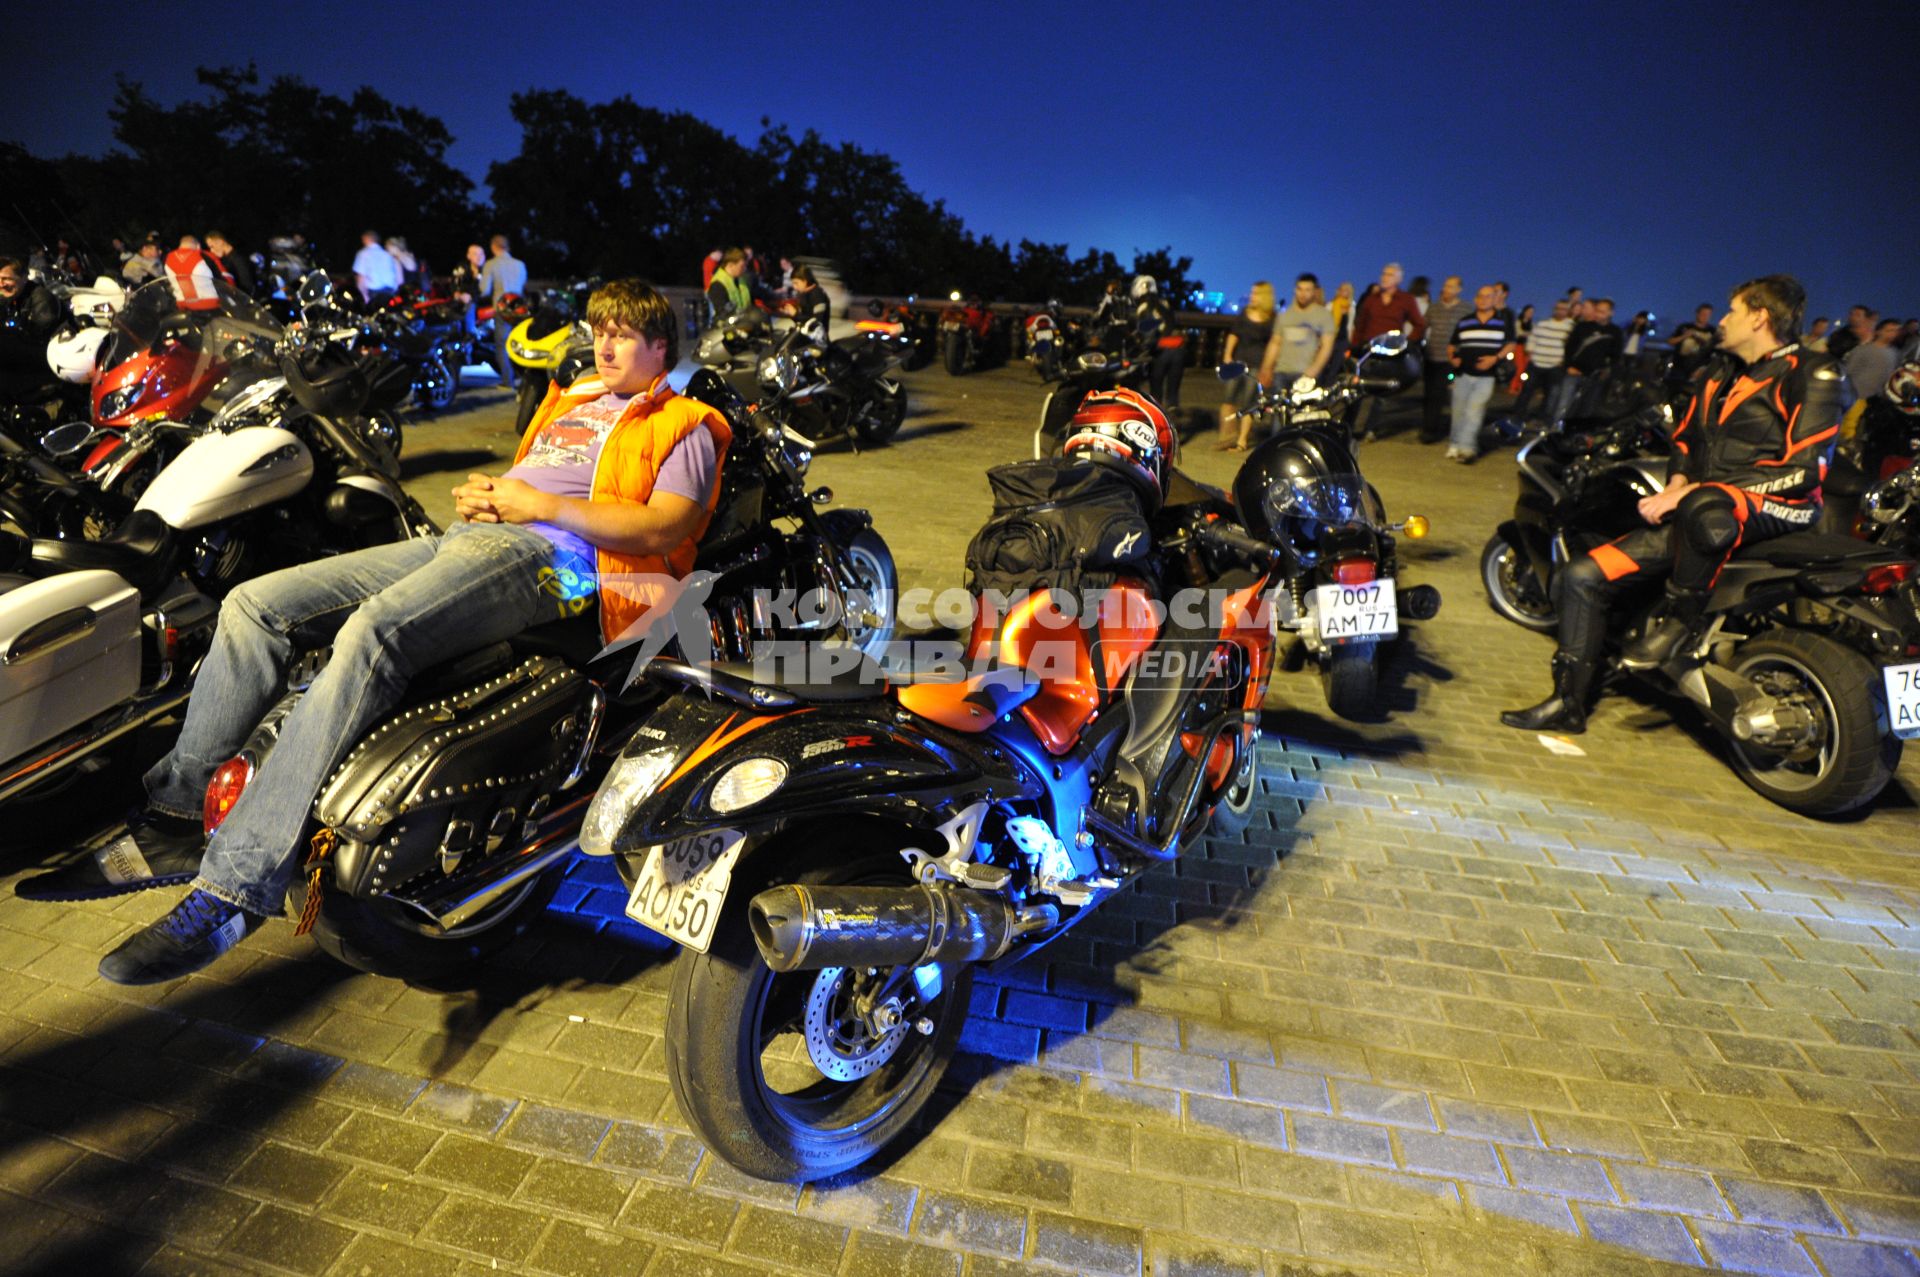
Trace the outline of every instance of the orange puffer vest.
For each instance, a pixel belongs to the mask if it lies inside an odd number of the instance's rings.
[[[593,472],[589,499],[646,504],[663,465],[674,446],[703,425],[714,437],[716,458],[715,485],[706,498],[706,513],[692,536],[665,556],[626,553],[596,547],[596,568],[600,578],[599,597],[602,639],[610,644],[644,618],[657,601],[642,590],[623,590],[618,583],[621,576],[647,574],[684,578],[693,568],[698,540],[706,530],[717,504],[720,472],[732,435],[723,415],[704,404],[671,391],[663,376],[646,395],[635,396],[607,437]],[[542,428],[565,413],[608,393],[597,377],[588,376],[564,393],[553,384],[535,415],[515,455],[514,465],[523,459]]]

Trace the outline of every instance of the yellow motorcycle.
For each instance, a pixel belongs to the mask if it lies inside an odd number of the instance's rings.
[[[569,350],[583,344],[590,349],[592,337],[584,318],[584,301],[598,281],[582,281],[544,292],[536,309],[508,332],[507,353],[515,367],[518,384],[515,434],[524,434]]]

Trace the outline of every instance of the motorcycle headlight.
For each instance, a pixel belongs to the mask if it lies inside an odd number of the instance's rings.
[[[671,748],[663,747],[620,758],[612,767],[589,807],[582,827],[579,843],[581,850],[590,855],[604,856],[612,854],[615,842],[636,807],[654,792],[673,767],[678,752]]]
[[[716,813],[727,814],[749,807],[765,799],[778,789],[786,777],[788,768],[785,763],[775,758],[759,757],[738,762],[724,774],[711,792],[709,804]]]
[[[536,358],[536,352],[528,345],[516,339],[510,337],[508,341],[509,354],[515,358],[532,361]]]
[[[134,407],[139,397],[139,386],[128,386],[108,393],[101,401],[100,413],[103,418],[114,418],[124,415]]]
[[[791,390],[797,382],[799,372],[797,359],[791,354],[765,355],[759,362],[756,369],[758,380],[764,388],[772,392],[785,393]]]
[[[783,445],[788,460],[798,473],[804,475],[810,465],[812,454],[810,450],[789,442]]]

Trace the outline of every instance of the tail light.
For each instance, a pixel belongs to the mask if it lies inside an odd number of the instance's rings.
[[[1352,558],[1336,562],[1333,566],[1333,575],[1336,582],[1342,585],[1360,585],[1373,582],[1377,576],[1377,564],[1370,558]]]
[[[1916,565],[1910,561],[1877,566],[1867,572],[1862,587],[1865,594],[1882,595],[1889,593],[1912,577]]]
[[[239,755],[227,761],[217,769],[207,787],[203,803],[203,828],[210,835],[222,823],[249,783],[254,772],[253,762],[245,755]]]

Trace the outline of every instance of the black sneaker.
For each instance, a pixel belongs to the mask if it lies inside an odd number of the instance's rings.
[[[170,981],[205,968],[259,926],[265,920],[203,890],[195,889],[165,917],[139,932],[99,962],[100,977],[118,984],[141,985]]]
[[[15,887],[17,897],[39,901],[75,901],[104,898],[189,882],[197,874],[206,845],[201,823],[145,810],[130,818],[123,833],[111,835],[94,849],[64,867],[22,880]]]

